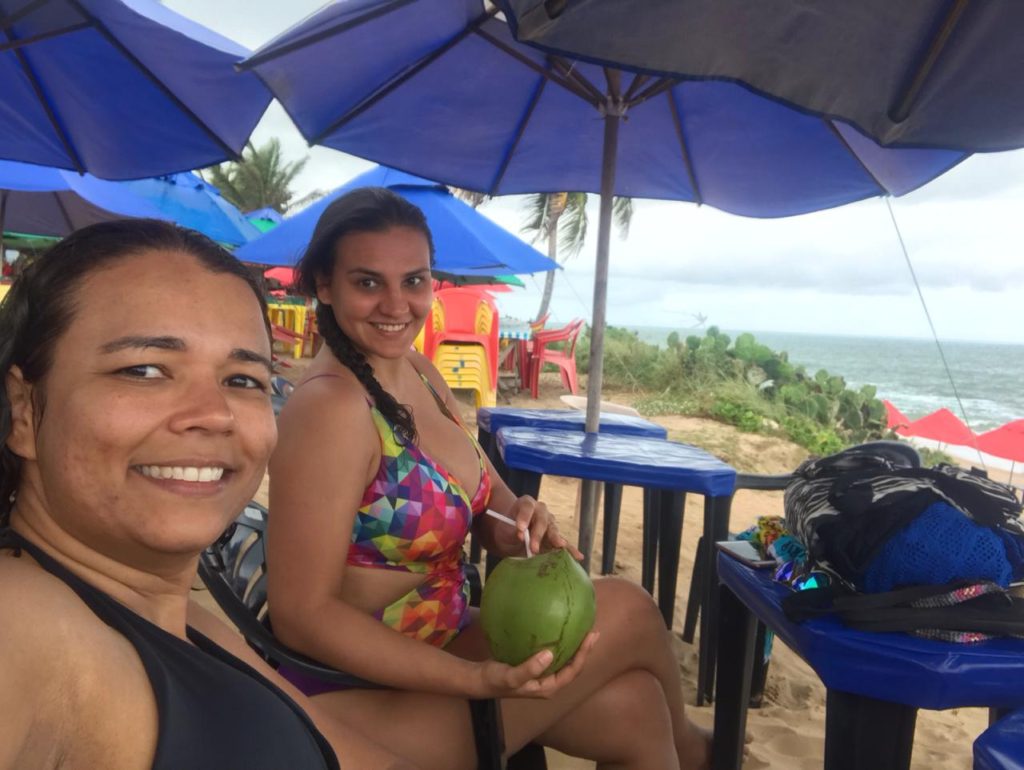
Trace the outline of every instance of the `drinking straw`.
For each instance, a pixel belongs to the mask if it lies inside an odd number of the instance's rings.
[[[514,527],[517,527],[517,522],[513,519],[505,515],[491,509],[486,509],[485,513],[488,515]],[[528,529],[524,534],[524,541],[526,556],[528,558],[532,556],[529,542],[530,540]]]

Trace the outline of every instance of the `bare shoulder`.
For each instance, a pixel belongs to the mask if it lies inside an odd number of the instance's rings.
[[[88,745],[101,742],[91,729],[111,715],[101,694],[116,691],[121,699],[137,706],[131,677],[144,677],[140,663],[136,672],[131,664],[133,656],[126,639],[117,636],[69,587],[27,558],[0,554],[0,675],[0,713],[6,715],[0,727],[0,767],[17,766],[19,762],[30,762],[32,766],[49,767],[49,754],[82,756],[82,735],[89,732]],[[87,714],[91,726],[88,730],[78,717]],[[14,765],[4,763],[15,756]]]
[[[354,376],[347,371],[336,375],[315,377],[297,387],[288,400],[278,418],[279,446],[296,442],[307,447],[310,441],[334,441],[340,436],[351,435],[352,429],[373,430],[365,391]]]
[[[10,649],[9,645],[24,646],[33,654],[29,657],[42,657],[75,636],[83,628],[103,624],[65,583],[44,570],[28,557],[17,557],[6,553],[0,556],[0,635],[0,646]],[[0,665],[5,661],[6,656],[0,656]]]

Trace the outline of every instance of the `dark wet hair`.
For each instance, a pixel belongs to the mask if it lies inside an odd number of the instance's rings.
[[[331,203],[320,216],[311,241],[298,265],[298,289],[309,297],[316,297],[317,280],[331,277],[336,257],[336,246],[345,235],[362,232],[383,232],[396,227],[411,228],[423,234],[427,241],[432,265],[434,258],[433,240],[423,212],[415,205],[391,190],[379,187],[367,187],[353,190]],[[320,334],[338,361],[350,369],[371,396],[377,409],[396,429],[404,441],[416,442],[416,430],[411,411],[380,386],[364,354],[360,351],[338,325],[331,304],[317,303],[316,318]]]
[[[17,273],[10,290],[0,305],[0,425],[0,527],[8,523],[14,495],[20,482],[22,460],[5,445],[12,429],[12,411],[5,378],[12,367],[17,365],[28,383],[42,383],[52,367],[55,345],[71,324],[76,310],[76,293],[83,281],[93,272],[118,260],[153,250],[173,250],[187,252],[211,272],[237,276],[251,288],[266,318],[266,303],[261,279],[220,246],[202,234],[159,220],[134,219],[105,222],[79,229],[39,256],[19,261]],[[44,388],[34,390],[37,422],[45,407]]]

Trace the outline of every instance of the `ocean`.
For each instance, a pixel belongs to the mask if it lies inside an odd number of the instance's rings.
[[[849,386],[876,385],[879,398],[888,399],[912,420],[945,406],[963,418],[934,340],[823,335],[753,331],[755,338],[775,351],[787,351],[792,363],[805,366],[810,375],[822,367],[831,374],[843,376]],[[971,429],[980,433],[1015,419],[1024,418],[1024,345],[957,341],[943,342],[943,349]],[[664,346],[671,328],[653,327],[629,327],[645,342]],[[704,331],[679,331],[681,337]],[[739,332],[723,330],[734,339]]]

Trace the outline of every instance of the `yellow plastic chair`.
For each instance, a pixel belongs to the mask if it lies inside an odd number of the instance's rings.
[[[449,386],[454,389],[466,389],[474,391],[475,407],[488,406],[496,406],[496,384],[490,381],[490,366],[484,346],[473,343],[443,343],[437,346],[434,356],[434,363]]]
[[[292,347],[293,358],[298,359],[302,357],[304,341],[306,333],[307,314],[308,310],[306,304],[276,303],[268,303],[268,316],[271,323],[288,330],[298,335],[296,340]]]

